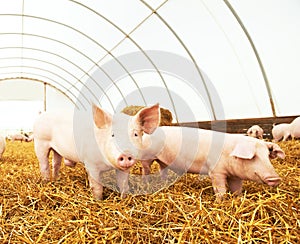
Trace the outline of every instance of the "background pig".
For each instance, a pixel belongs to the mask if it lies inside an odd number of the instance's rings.
[[[91,118],[93,121],[90,123],[86,113],[76,117],[73,113],[59,112],[47,112],[40,114],[34,124],[34,143],[36,155],[39,161],[42,178],[48,182],[50,179],[50,172],[48,159],[50,151],[53,150],[53,160],[52,175],[54,180],[57,178],[62,158],[64,156],[66,164],[71,166],[76,162],[83,162],[87,171],[89,181],[94,197],[98,199],[102,198],[103,187],[100,181],[100,173],[114,168],[117,169],[117,180],[122,196],[128,189],[128,175],[121,172],[122,171],[128,172],[130,167],[135,163],[135,159],[127,152],[126,148],[120,152],[120,144],[116,145],[114,142],[115,135],[126,138],[129,135],[129,140],[141,140],[141,136],[143,132],[148,133],[147,125],[152,123],[151,111],[147,113],[151,116],[143,116],[144,111],[150,108],[143,109],[132,118],[133,122],[129,124],[133,127],[128,127],[128,121],[123,121],[123,115],[113,117],[98,107],[94,105]],[[142,124],[136,124],[135,121],[138,121]]]
[[[263,139],[263,132],[264,132],[262,128],[258,125],[254,125],[250,127],[247,131],[247,135],[255,138],[262,139]]]
[[[290,126],[291,137],[294,139],[295,138],[300,138],[300,117],[295,118],[291,123]]]
[[[0,135],[0,159],[1,159],[6,147],[6,142],[4,137]]]
[[[273,141],[276,142],[280,141],[282,139],[284,141],[285,141],[289,138],[291,134],[290,129],[290,124],[286,123],[280,123],[282,124],[274,125],[273,126],[272,131]]]
[[[27,139],[29,138],[22,134],[13,134],[15,135],[11,135],[10,138],[12,142],[17,141],[21,141],[21,142],[29,140]]]
[[[263,141],[250,137],[194,128],[164,126],[156,129],[153,134],[144,136],[140,154],[137,158],[141,159],[144,170],[144,174],[150,174],[150,166],[154,159],[158,159],[163,177],[166,173],[166,168],[172,169],[176,172],[183,173],[187,172],[192,173],[208,174],[211,178],[213,187],[218,199],[220,199],[226,192],[227,183],[231,192],[241,193],[243,180],[250,180],[266,184],[272,186],[278,185],[281,179],[275,171],[271,163],[269,158],[279,157],[284,158],[285,154],[277,144]]]

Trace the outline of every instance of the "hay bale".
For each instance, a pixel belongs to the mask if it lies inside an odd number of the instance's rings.
[[[160,108],[161,117],[160,126],[167,126],[172,125],[172,122],[173,118],[172,114],[168,109]],[[139,111],[143,108],[146,106],[144,106],[131,105],[126,107],[120,112],[122,112],[128,115],[133,116]]]

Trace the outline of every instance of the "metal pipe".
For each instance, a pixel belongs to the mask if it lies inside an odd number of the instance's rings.
[[[270,85],[268,80],[267,75],[265,70],[258,52],[252,39],[250,35],[242,21],[239,16],[231,5],[228,0],[224,0],[224,2],[236,19],[241,27],[247,38],[253,50],[259,65],[264,81],[269,98],[270,103],[272,111],[273,117],[277,117],[274,102]]]

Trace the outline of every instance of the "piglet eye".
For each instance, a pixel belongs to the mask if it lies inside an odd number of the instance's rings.
[[[138,135],[135,131],[134,136],[137,137],[138,137]]]
[[[111,136],[114,137],[114,133],[112,133]]]

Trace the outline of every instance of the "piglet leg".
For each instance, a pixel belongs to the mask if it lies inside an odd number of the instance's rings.
[[[153,160],[141,160],[142,168],[142,178],[144,183],[148,183],[149,181],[149,176],[147,176],[151,174],[151,167]]]
[[[151,172],[151,165],[153,160],[141,160],[142,168],[142,175],[149,175]]]
[[[88,176],[90,187],[92,191],[94,197],[98,200],[102,200],[103,196],[103,186],[100,182],[100,181],[95,180],[88,172]]]
[[[216,174],[210,173],[209,175],[212,181],[212,185],[215,193],[216,195],[216,200],[217,202],[221,201],[223,197],[227,190],[226,186],[227,176],[222,174]]]
[[[57,153],[57,152],[53,150],[53,154],[52,165],[53,165],[52,172],[53,181],[55,181],[58,177],[59,171],[61,166],[62,156]]]
[[[129,169],[124,171],[118,170],[116,170],[117,184],[119,188],[121,194],[121,198],[125,198],[126,196],[126,194],[129,190],[128,180],[130,171]]]
[[[158,161],[160,166],[160,172],[161,180],[166,181],[168,176],[168,170],[167,165],[162,162],[163,161]]]
[[[50,169],[48,157],[49,157],[50,149],[48,144],[46,143],[41,142],[37,140],[35,142],[35,152],[39,162],[40,170],[42,178],[43,181],[48,182],[50,181]]]
[[[239,178],[232,177],[227,179],[228,185],[231,192],[237,195],[240,195],[242,192],[242,180]]]

